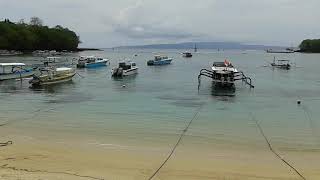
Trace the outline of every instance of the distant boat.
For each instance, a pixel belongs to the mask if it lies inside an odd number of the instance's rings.
[[[188,58],[194,56],[189,52],[188,52],[181,53],[184,55],[182,56]]]
[[[114,67],[112,70],[112,77],[122,77],[127,76],[134,75],[138,73],[138,67],[137,67],[135,62],[130,61],[124,62],[126,61],[121,61],[123,62],[119,62],[118,67]]]
[[[272,63],[271,64],[272,67],[276,67],[277,68],[289,70],[291,67],[292,66],[288,63],[291,61],[287,60],[276,60],[274,56],[274,59]]]
[[[92,68],[96,67],[107,66],[107,64],[109,61],[108,59],[100,58],[102,57],[88,56],[81,56],[78,60],[77,67],[80,68]]]
[[[173,59],[174,58],[170,58],[166,56],[156,55],[155,55],[153,60],[151,60],[147,61],[147,65],[151,66],[153,65],[157,66],[158,65],[164,65],[171,64],[171,63]]]
[[[279,50],[267,49],[266,52],[269,53],[294,53],[295,51],[288,49],[283,50]]]
[[[34,73],[34,72],[33,68],[25,68],[26,65],[23,63],[0,63],[0,81],[12,79],[19,79],[27,77],[31,77]]]

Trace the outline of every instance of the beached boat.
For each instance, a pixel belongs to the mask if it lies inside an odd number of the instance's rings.
[[[96,67],[107,66],[107,65],[109,62],[109,60],[107,59],[102,58],[93,56],[81,56],[78,60],[77,67],[80,68],[92,68]]]
[[[137,67],[135,62],[129,61],[127,62],[120,62],[118,65],[118,67],[114,67],[112,70],[112,76],[115,77],[120,77],[134,75],[138,73],[138,67]]]
[[[174,58],[170,58],[166,56],[156,55],[155,55],[153,60],[151,60],[147,61],[147,65],[151,66],[154,65],[166,65],[171,63],[173,59]]]
[[[201,76],[205,76],[211,78],[213,83],[217,86],[221,87],[225,87],[229,88],[234,86],[235,81],[240,80],[244,81],[248,85],[253,88],[254,87],[251,82],[251,79],[243,74],[243,72],[239,71],[227,60],[223,61],[225,62],[214,62],[212,67],[211,70],[206,69],[202,69],[198,77],[199,81],[199,85]]]
[[[194,56],[189,52],[188,52],[181,53],[184,55],[182,56],[188,58]]]
[[[291,61],[287,60],[277,60],[274,58],[273,62],[271,64],[272,67],[283,69],[289,70],[291,67],[292,66],[288,63]]]
[[[15,79],[19,79],[32,76],[34,73],[34,69],[32,68],[25,68],[26,65],[23,63],[0,63],[0,81],[4,80]]]

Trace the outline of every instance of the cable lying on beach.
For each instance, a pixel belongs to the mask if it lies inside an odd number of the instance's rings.
[[[177,147],[180,143],[183,137],[189,128],[193,121],[194,120],[195,120],[199,113],[203,105],[201,105],[197,110],[194,115],[180,135],[179,139],[178,140],[167,157],[159,167],[148,179],[148,180],[152,180],[161,169],[167,162],[171,157],[175,151]]]
[[[7,145],[12,145],[14,143],[12,141],[8,141],[4,143],[0,143],[0,147],[9,146]]]
[[[257,120],[252,113],[250,114],[252,119],[255,123],[259,131],[264,138],[268,146],[270,151],[274,154],[275,154],[277,158],[278,158],[293,170],[302,178],[300,179],[306,180],[306,178],[292,165],[278,154],[273,148],[269,140],[265,134],[261,126]]]

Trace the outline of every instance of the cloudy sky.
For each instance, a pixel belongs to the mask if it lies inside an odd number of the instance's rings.
[[[311,38],[320,38],[320,13],[319,9],[320,5],[320,0],[0,0],[0,19],[8,18],[13,21],[17,21],[22,18],[29,22],[30,17],[35,16],[40,17],[46,25],[51,26],[59,24],[77,32],[82,42],[81,47],[110,47],[122,45],[131,45],[157,43],[166,43],[196,41],[233,41],[254,44],[279,45],[298,45],[302,39]]]

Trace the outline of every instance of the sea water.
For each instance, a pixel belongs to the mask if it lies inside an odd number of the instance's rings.
[[[0,82],[0,124],[9,123],[1,128],[11,127],[19,133],[53,142],[80,140],[86,144],[112,145],[116,148],[123,148],[155,150],[172,147],[188,123],[198,112],[184,138],[195,147],[208,144],[221,144],[235,148],[240,147],[247,147],[266,146],[265,142],[258,130],[255,121],[259,123],[274,147],[283,152],[290,150],[297,151],[320,150],[320,114],[319,110],[320,100],[320,82],[319,78],[320,54],[268,54],[262,51],[228,51],[202,50],[193,54],[193,58],[183,58],[179,50],[111,50],[107,49],[103,51],[87,51],[68,55],[63,57],[70,60],[81,55],[95,55],[111,59],[109,66],[90,69],[78,69],[74,81],[41,88],[33,88],[28,84],[28,80]],[[255,88],[251,88],[240,81],[236,83],[235,91],[216,91],[210,79],[202,76],[200,86],[198,86],[198,73],[203,68],[210,69],[214,61],[224,61],[227,58],[239,71],[243,71],[246,76],[251,77]],[[135,61],[139,69],[139,74],[121,79],[115,79],[111,77],[111,69],[125,58]],[[147,66],[146,62],[156,54],[162,54],[174,58],[172,64],[164,66]],[[27,56],[0,57],[0,62],[23,62],[27,64],[40,63],[43,58]],[[273,61],[274,56],[280,59],[290,59],[293,67],[289,70],[273,69],[268,64]],[[301,100],[302,104],[297,106],[297,100]]]

